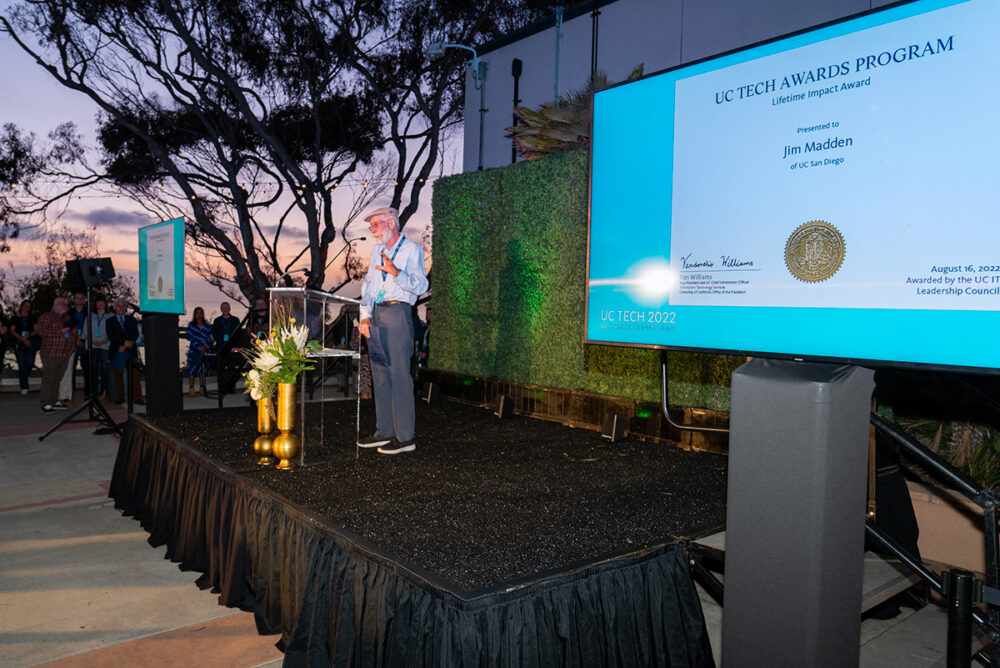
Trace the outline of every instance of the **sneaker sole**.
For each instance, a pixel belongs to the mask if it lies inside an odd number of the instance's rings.
[[[387,440],[375,441],[377,442],[364,443],[358,442],[357,445],[360,448],[373,448],[380,447],[387,444],[391,442],[391,439],[385,439]]]
[[[378,451],[379,453],[387,455],[392,455],[404,453],[413,451],[417,448],[415,444],[411,444],[399,448],[391,449],[379,448]]]

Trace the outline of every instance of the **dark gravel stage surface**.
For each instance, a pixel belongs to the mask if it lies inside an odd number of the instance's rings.
[[[307,406],[306,465],[288,472],[258,467],[251,446],[256,434],[256,412],[250,407],[185,412],[181,416],[149,419],[153,424],[259,484],[310,510],[331,525],[360,535],[407,564],[424,569],[457,588],[471,592],[525,579],[542,573],[638,551],[682,537],[701,536],[724,525],[727,461],[724,456],[684,451],[669,446],[626,439],[613,444],[591,431],[520,416],[500,420],[486,408],[444,401],[431,405],[417,401],[417,451],[395,456],[380,455],[374,450],[360,450],[360,460],[355,459],[355,401],[339,401]],[[368,400],[361,407],[361,434],[369,434],[374,429],[374,405]],[[323,411],[324,439],[319,439],[319,411]]]

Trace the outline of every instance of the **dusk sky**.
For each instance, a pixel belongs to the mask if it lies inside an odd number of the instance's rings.
[[[96,106],[83,95],[62,87],[4,34],[0,35],[0,124],[11,123],[34,133],[44,144],[48,132],[61,123],[71,121],[77,125],[86,145],[94,146]],[[49,221],[52,230],[86,230],[96,225],[102,254],[111,257],[118,273],[136,276],[138,267],[138,227],[160,222],[147,216],[136,203],[93,193],[73,202],[59,220]],[[218,305],[225,297],[189,269],[186,280],[186,305],[188,317],[196,306],[203,306],[209,318],[218,313]],[[40,243],[20,238],[11,244],[12,252],[0,257],[0,262],[15,278],[26,275],[40,250]],[[421,193],[421,208],[406,228],[407,235],[418,240],[430,217],[431,188]],[[282,237],[291,258],[302,248],[297,244],[306,237],[304,220],[295,230],[295,220],[290,218],[286,225],[290,233]],[[444,161],[449,173],[454,171],[461,145],[461,134],[451,138],[452,150]],[[358,220],[349,228],[348,237],[370,236],[363,222]],[[369,257],[372,244],[371,240],[355,244],[355,249]],[[340,292],[348,296],[357,296],[358,290],[349,286]],[[338,240],[330,253],[340,250],[342,243]],[[234,303],[234,311],[240,315],[245,310]],[[0,188],[0,196],[5,196],[4,183]],[[9,4],[0,1],[0,9]],[[379,200],[374,206],[388,203]],[[328,285],[335,279],[328,276]],[[308,266],[300,263],[296,267]]]

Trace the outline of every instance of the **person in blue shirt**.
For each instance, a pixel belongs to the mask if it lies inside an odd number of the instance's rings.
[[[84,334],[85,341],[90,337],[92,346],[89,351],[91,372],[94,382],[92,389],[92,396],[101,399],[105,398],[111,385],[109,374],[109,353],[108,322],[112,316],[107,307],[107,303],[104,298],[98,297],[93,302],[94,310],[90,315]]]
[[[400,234],[397,210],[392,207],[380,207],[364,217],[377,241],[362,289],[358,330],[368,341],[376,408],[376,432],[358,440],[358,447],[377,448],[381,454],[398,454],[415,450],[415,410],[411,361],[414,351],[414,329],[411,307],[428,287],[422,246]]]
[[[196,377],[199,381],[200,391],[201,396],[206,396],[206,390],[204,378],[208,369],[204,357],[211,350],[212,344],[211,328],[206,321],[203,308],[199,306],[194,309],[192,318],[187,329],[189,344],[187,356],[186,374],[189,379],[189,393],[192,397],[196,395],[195,384]]]

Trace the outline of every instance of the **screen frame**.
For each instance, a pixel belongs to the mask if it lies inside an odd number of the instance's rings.
[[[185,229],[183,216],[170,220],[145,226],[138,228],[139,278],[139,292],[140,312],[145,313],[155,313],[183,315],[186,313],[185,296]],[[149,272],[146,237],[150,231],[166,226],[173,226],[173,254],[175,291],[173,299],[147,299],[148,292]]]
[[[801,362],[813,362],[855,365],[859,366],[936,371],[985,375],[1000,375],[1000,368],[990,367],[978,367],[869,358],[839,357],[721,348],[708,348],[662,344],[647,344],[589,339],[591,241],[593,190],[594,143],[591,138],[588,154],[587,244],[586,248],[583,341],[584,345],[602,345],[628,348],[754,357]],[[590,124],[593,138],[594,120],[594,97],[602,92],[648,79],[668,73],[682,70],[798,36],[869,16],[883,13],[902,6],[920,4],[929,0],[901,0],[890,4],[856,13],[715,54],[646,74],[636,80],[618,82],[590,95]]]

